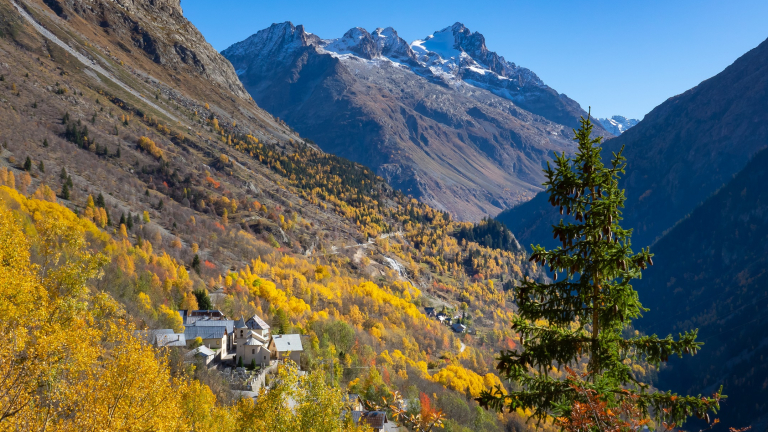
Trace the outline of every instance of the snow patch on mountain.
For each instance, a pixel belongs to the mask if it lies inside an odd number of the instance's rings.
[[[285,64],[300,52],[310,58],[312,52],[331,56],[346,64],[353,73],[364,67],[408,69],[412,73],[440,86],[468,90],[471,94],[471,89],[484,90],[513,102],[517,106],[555,122],[577,128],[573,118],[584,110],[575,101],[549,87],[532,71],[507,60],[487,48],[484,36],[477,32],[472,32],[459,22],[411,43],[402,39],[392,27],[378,28],[371,32],[359,27],[352,28],[339,38],[323,39],[305,31],[304,27],[286,23],[274,24],[243,41],[235,44],[221,53],[237,66],[240,77],[265,75],[276,64]],[[296,77],[300,70],[293,70],[290,76]]]
[[[608,118],[603,118],[597,119],[603,126],[606,130],[617,136],[623,133],[640,122],[640,120],[636,119],[629,119],[623,116],[617,115]]]
[[[450,31],[450,26],[425,38],[425,40],[417,40],[411,43],[411,48],[420,55],[429,55],[429,53],[435,53],[444,61],[459,61],[465,53],[455,47],[456,44],[454,35]]]
[[[373,65],[383,65],[382,61],[410,68],[412,72],[430,79],[436,79],[452,86],[464,84],[488,90],[500,96],[515,101],[525,96],[521,94],[522,87],[549,88],[533,72],[508,61],[486,48],[484,36],[476,32],[472,33],[459,22],[409,44],[401,38],[392,27],[378,28],[371,33],[360,27],[352,28],[339,39],[323,39],[306,31],[303,26],[286,22],[273,25],[226,49],[222,53],[229,59],[256,54],[262,59],[272,61],[291,56],[296,50],[312,46],[319,52],[329,54],[343,61],[360,61]],[[247,71],[241,68],[238,75],[242,75]]]

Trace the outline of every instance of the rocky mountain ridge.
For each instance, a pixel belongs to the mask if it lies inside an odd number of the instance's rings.
[[[637,119],[629,119],[623,116],[617,115],[608,118],[599,118],[598,120],[603,127],[608,131],[614,135],[618,136],[625,132],[632,127],[638,124],[641,121]]]
[[[337,39],[322,39],[291,23],[275,24],[224,50],[222,54],[231,61],[244,85],[259,105],[274,115],[285,120],[304,136],[312,139],[324,150],[372,167],[394,186],[440,209],[466,220],[479,220],[532,197],[543,181],[541,170],[553,151],[570,151],[572,130],[580,115],[587,115],[576,103],[545,85],[531,71],[519,67],[488,50],[481,34],[472,33],[459,23],[409,45],[391,28],[379,28],[372,32],[355,27]]]

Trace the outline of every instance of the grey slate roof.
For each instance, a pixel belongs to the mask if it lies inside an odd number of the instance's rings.
[[[186,347],[186,338],[185,334],[181,333],[178,334],[174,333],[168,333],[164,334],[157,334],[156,336],[155,345],[158,347]]]
[[[226,326],[191,326],[185,328],[184,334],[187,340],[191,340],[199,337],[203,339],[219,339],[223,338],[226,333]]]
[[[249,337],[245,342],[244,345],[249,346],[262,346],[266,345],[261,341],[253,337]]]
[[[201,317],[216,318],[221,319],[225,317],[222,311],[216,310],[193,310],[188,312],[188,316]]]
[[[187,356],[193,356],[208,357],[214,355],[215,355],[215,351],[214,351],[209,348],[205,346],[200,346],[187,353]]]
[[[276,351],[281,352],[285,352],[290,351],[292,352],[303,351],[303,348],[300,335],[298,334],[289,334],[287,335],[273,335],[272,339],[275,345]]]
[[[234,321],[234,328],[238,329],[242,328],[246,328],[245,322],[243,318],[242,317],[237,320]]]
[[[196,320],[188,323],[188,326],[193,327],[226,327],[228,335],[234,332],[234,320]]]
[[[451,327],[454,332],[461,333],[465,331],[466,331],[466,326],[462,324],[456,323],[451,326]]]
[[[248,328],[260,330],[267,330],[271,327],[262,319],[259,316],[255,315],[248,319],[245,323],[246,327]]]
[[[386,413],[383,411],[353,411],[352,414],[353,421],[358,424],[362,422],[366,424],[373,429],[379,430],[384,429],[385,425],[388,421],[386,417]]]

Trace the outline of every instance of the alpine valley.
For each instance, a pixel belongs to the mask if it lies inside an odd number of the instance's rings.
[[[573,152],[572,130],[586,113],[575,101],[549,87],[532,71],[506,60],[487,48],[483,36],[458,23],[409,44],[391,28],[379,28],[370,33],[363,28],[352,28],[339,39],[323,39],[289,22],[273,25],[221,52],[234,66],[244,86],[262,108],[285,121],[324,150],[368,166],[394,186],[437,209],[447,211],[459,219],[475,221],[532,198],[543,182],[542,168],[553,152]],[[613,136],[598,126],[600,135]]]
[[[604,157],[622,149],[629,162],[624,178],[602,190],[627,195],[620,219],[615,206],[604,220],[632,229],[633,248],[650,245],[656,265],[645,250],[631,263],[589,251],[589,259],[609,266],[607,286],[621,286],[620,302],[599,301],[600,288],[589,282],[590,300],[574,299],[573,290],[545,291],[574,281],[576,269],[559,281],[527,247],[532,244],[552,245],[552,226],[574,218],[558,215],[542,185],[556,152],[566,158],[594,144],[577,131],[588,114],[577,102],[548,86],[535,74],[488,49],[484,36],[457,23],[408,44],[392,28],[352,29],[337,39],[323,39],[289,22],[275,24],[218,53],[184,15],[180,0],[0,0],[0,340],[0,431],[307,431],[430,430],[494,432],[581,430],[562,419],[574,415],[562,394],[578,397],[593,364],[581,351],[606,353],[604,361],[665,402],[679,397],[654,390],[671,388],[692,404],[670,414],[685,418],[711,411],[709,396],[725,386],[719,417],[725,425],[767,431],[768,340],[766,310],[768,138],[768,40],[744,55],[718,75],[662,103],[639,122],[619,116],[593,122]],[[549,404],[540,412],[518,403],[519,388],[546,381],[560,396],[524,399]],[[613,343],[629,334],[662,348],[651,355],[615,355]],[[696,353],[698,347],[653,337],[697,329],[705,344],[696,357],[669,361],[668,353]],[[590,213],[590,241],[618,251],[623,245]],[[623,310],[637,295],[650,310],[630,327]],[[531,334],[582,338],[572,345],[531,345]],[[578,173],[581,186],[601,158],[591,146],[593,166]],[[525,377],[527,384],[511,383],[511,371]],[[488,391],[508,405],[490,406]],[[588,320],[613,326],[598,332]],[[588,262],[585,252],[569,268]],[[600,418],[617,419],[607,407]],[[535,315],[549,307],[559,315]],[[629,394],[622,386],[608,396]]]
[[[356,430],[349,406],[348,392],[375,403],[397,390],[411,406],[422,406],[431,415],[442,411],[444,423],[456,430],[526,429],[524,412],[498,415],[481,409],[474,400],[482,390],[502,384],[494,372],[494,356],[503,347],[515,347],[514,332],[507,325],[514,312],[511,289],[524,276],[539,279],[541,270],[529,263],[510,231],[491,219],[472,224],[403,194],[366,167],[323,151],[252,101],[231,64],[208,44],[184,15],[178,0],[0,0],[0,430]],[[534,119],[532,127],[510,117],[521,128],[521,157],[531,176],[536,176],[548,147],[567,148],[567,139],[542,139],[544,131],[561,134],[568,128],[519,110],[520,117]],[[276,338],[263,339],[263,333],[234,343],[233,325],[254,322]],[[285,334],[300,370],[275,366],[282,352],[274,342]],[[270,358],[242,360],[245,348],[270,353]],[[500,104],[498,111],[516,112],[512,102],[486,93]],[[306,57],[310,61],[341,65],[336,57]],[[522,156],[524,149],[540,158],[534,162]],[[289,394],[297,409],[282,405]],[[253,399],[268,387],[270,396]]]

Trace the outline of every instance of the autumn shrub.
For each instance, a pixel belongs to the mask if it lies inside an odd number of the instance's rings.
[[[163,153],[161,149],[150,139],[147,137],[143,136],[138,139],[137,145],[143,150],[150,154],[155,158],[160,159],[163,157]]]

